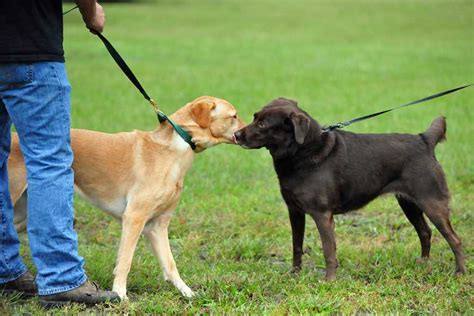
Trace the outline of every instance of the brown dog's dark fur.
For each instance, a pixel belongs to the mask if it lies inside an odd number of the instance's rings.
[[[431,231],[424,218],[423,213],[430,219],[450,245],[456,260],[456,274],[467,272],[460,240],[449,222],[449,194],[443,170],[435,157],[434,149],[437,143],[445,139],[446,126],[445,117],[436,118],[427,131],[418,135],[404,134],[359,134],[338,130],[323,132],[319,124],[297,106],[296,101],[280,98],[271,102],[256,114],[253,123],[235,133],[236,142],[245,148],[257,148],[266,147],[272,155],[275,169],[278,175],[282,195],[288,207],[293,237],[293,266],[295,270],[300,270],[305,222],[305,212],[309,214],[315,221],[321,237],[326,264],[326,279],[335,279],[337,264],[333,215],[361,208],[375,198],[385,193],[395,193],[398,202],[408,219],[416,229],[421,243],[421,258],[429,258]]]

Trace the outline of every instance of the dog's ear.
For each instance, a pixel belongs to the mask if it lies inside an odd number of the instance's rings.
[[[298,144],[303,144],[310,127],[310,122],[309,118],[304,115],[305,114],[294,112],[292,112],[289,117],[291,122],[293,126],[295,139]]]
[[[192,106],[191,115],[194,120],[200,127],[205,128],[209,127],[209,126],[211,122],[211,112],[215,109],[216,105],[214,102],[208,99],[203,99],[196,101]]]

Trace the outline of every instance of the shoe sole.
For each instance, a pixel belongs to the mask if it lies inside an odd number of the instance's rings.
[[[119,301],[115,302],[111,301],[95,302],[86,302],[66,301],[50,301],[40,300],[39,303],[42,307],[47,309],[54,308],[58,308],[62,307],[69,306],[72,304],[77,304],[84,305],[87,307],[92,307],[101,304],[115,304],[119,303]]]

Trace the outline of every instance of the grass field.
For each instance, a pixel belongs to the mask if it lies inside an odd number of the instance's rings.
[[[437,156],[446,171],[452,196],[452,222],[463,242],[470,273],[460,278],[453,277],[454,257],[446,242],[433,226],[431,261],[426,264],[415,263],[420,251],[418,237],[393,197],[381,198],[360,211],[336,217],[339,268],[337,282],[323,282],[324,261],[319,236],[313,221],[307,220],[303,269],[299,276],[291,275],[291,235],[287,211],[280,195],[270,156],[265,150],[246,151],[236,146],[224,145],[199,154],[186,178],[183,196],[170,227],[171,246],[182,278],[199,295],[191,300],[183,299],[173,286],[163,281],[160,266],[152,255],[146,240],[140,240],[129,277],[129,301],[114,307],[98,307],[99,312],[142,314],[214,313],[245,314],[385,313],[394,312],[421,314],[436,313],[474,313],[473,291],[474,163],[473,147],[474,91],[473,87],[460,93],[351,126],[349,130],[357,132],[401,132],[418,133],[425,130],[435,116],[446,115],[448,122],[448,141],[437,147]],[[360,1],[262,0],[248,1],[232,0],[220,1],[166,0],[133,4],[106,4],[107,24],[105,33],[128,62],[149,92],[168,114],[199,95],[216,95],[235,104],[246,123],[250,121],[254,112],[273,98],[283,96],[296,99],[300,105],[324,125],[380,110],[474,81],[474,5],[473,1],[369,0]],[[150,108],[115,65],[99,40],[86,31],[77,11],[65,17],[65,46],[68,70],[73,89],[73,127],[111,132],[153,129],[157,123]],[[120,231],[119,224],[78,198],[76,202],[76,225],[80,238],[80,253],[85,257],[88,276],[110,289]],[[0,314],[43,314],[36,300],[25,301],[0,296]],[[85,310],[78,305],[54,312],[74,314]],[[32,270],[31,260],[26,245],[22,250]]]

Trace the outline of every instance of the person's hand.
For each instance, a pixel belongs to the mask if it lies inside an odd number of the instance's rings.
[[[100,33],[102,33],[104,29],[105,25],[105,13],[102,6],[100,4],[96,3],[95,10],[95,15],[94,15],[87,20],[89,21],[85,21],[88,28],[96,31]]]
[[[105,14],[103,8],[100,4],[96,3],[95,2],[95,7],[90,10],[87,11],[87,13],[83,14],[83,19],[87,27],[88,28],[94,33],[93,31],[98,31],[96,32],[102,33],[104,29],[105,23]]]

